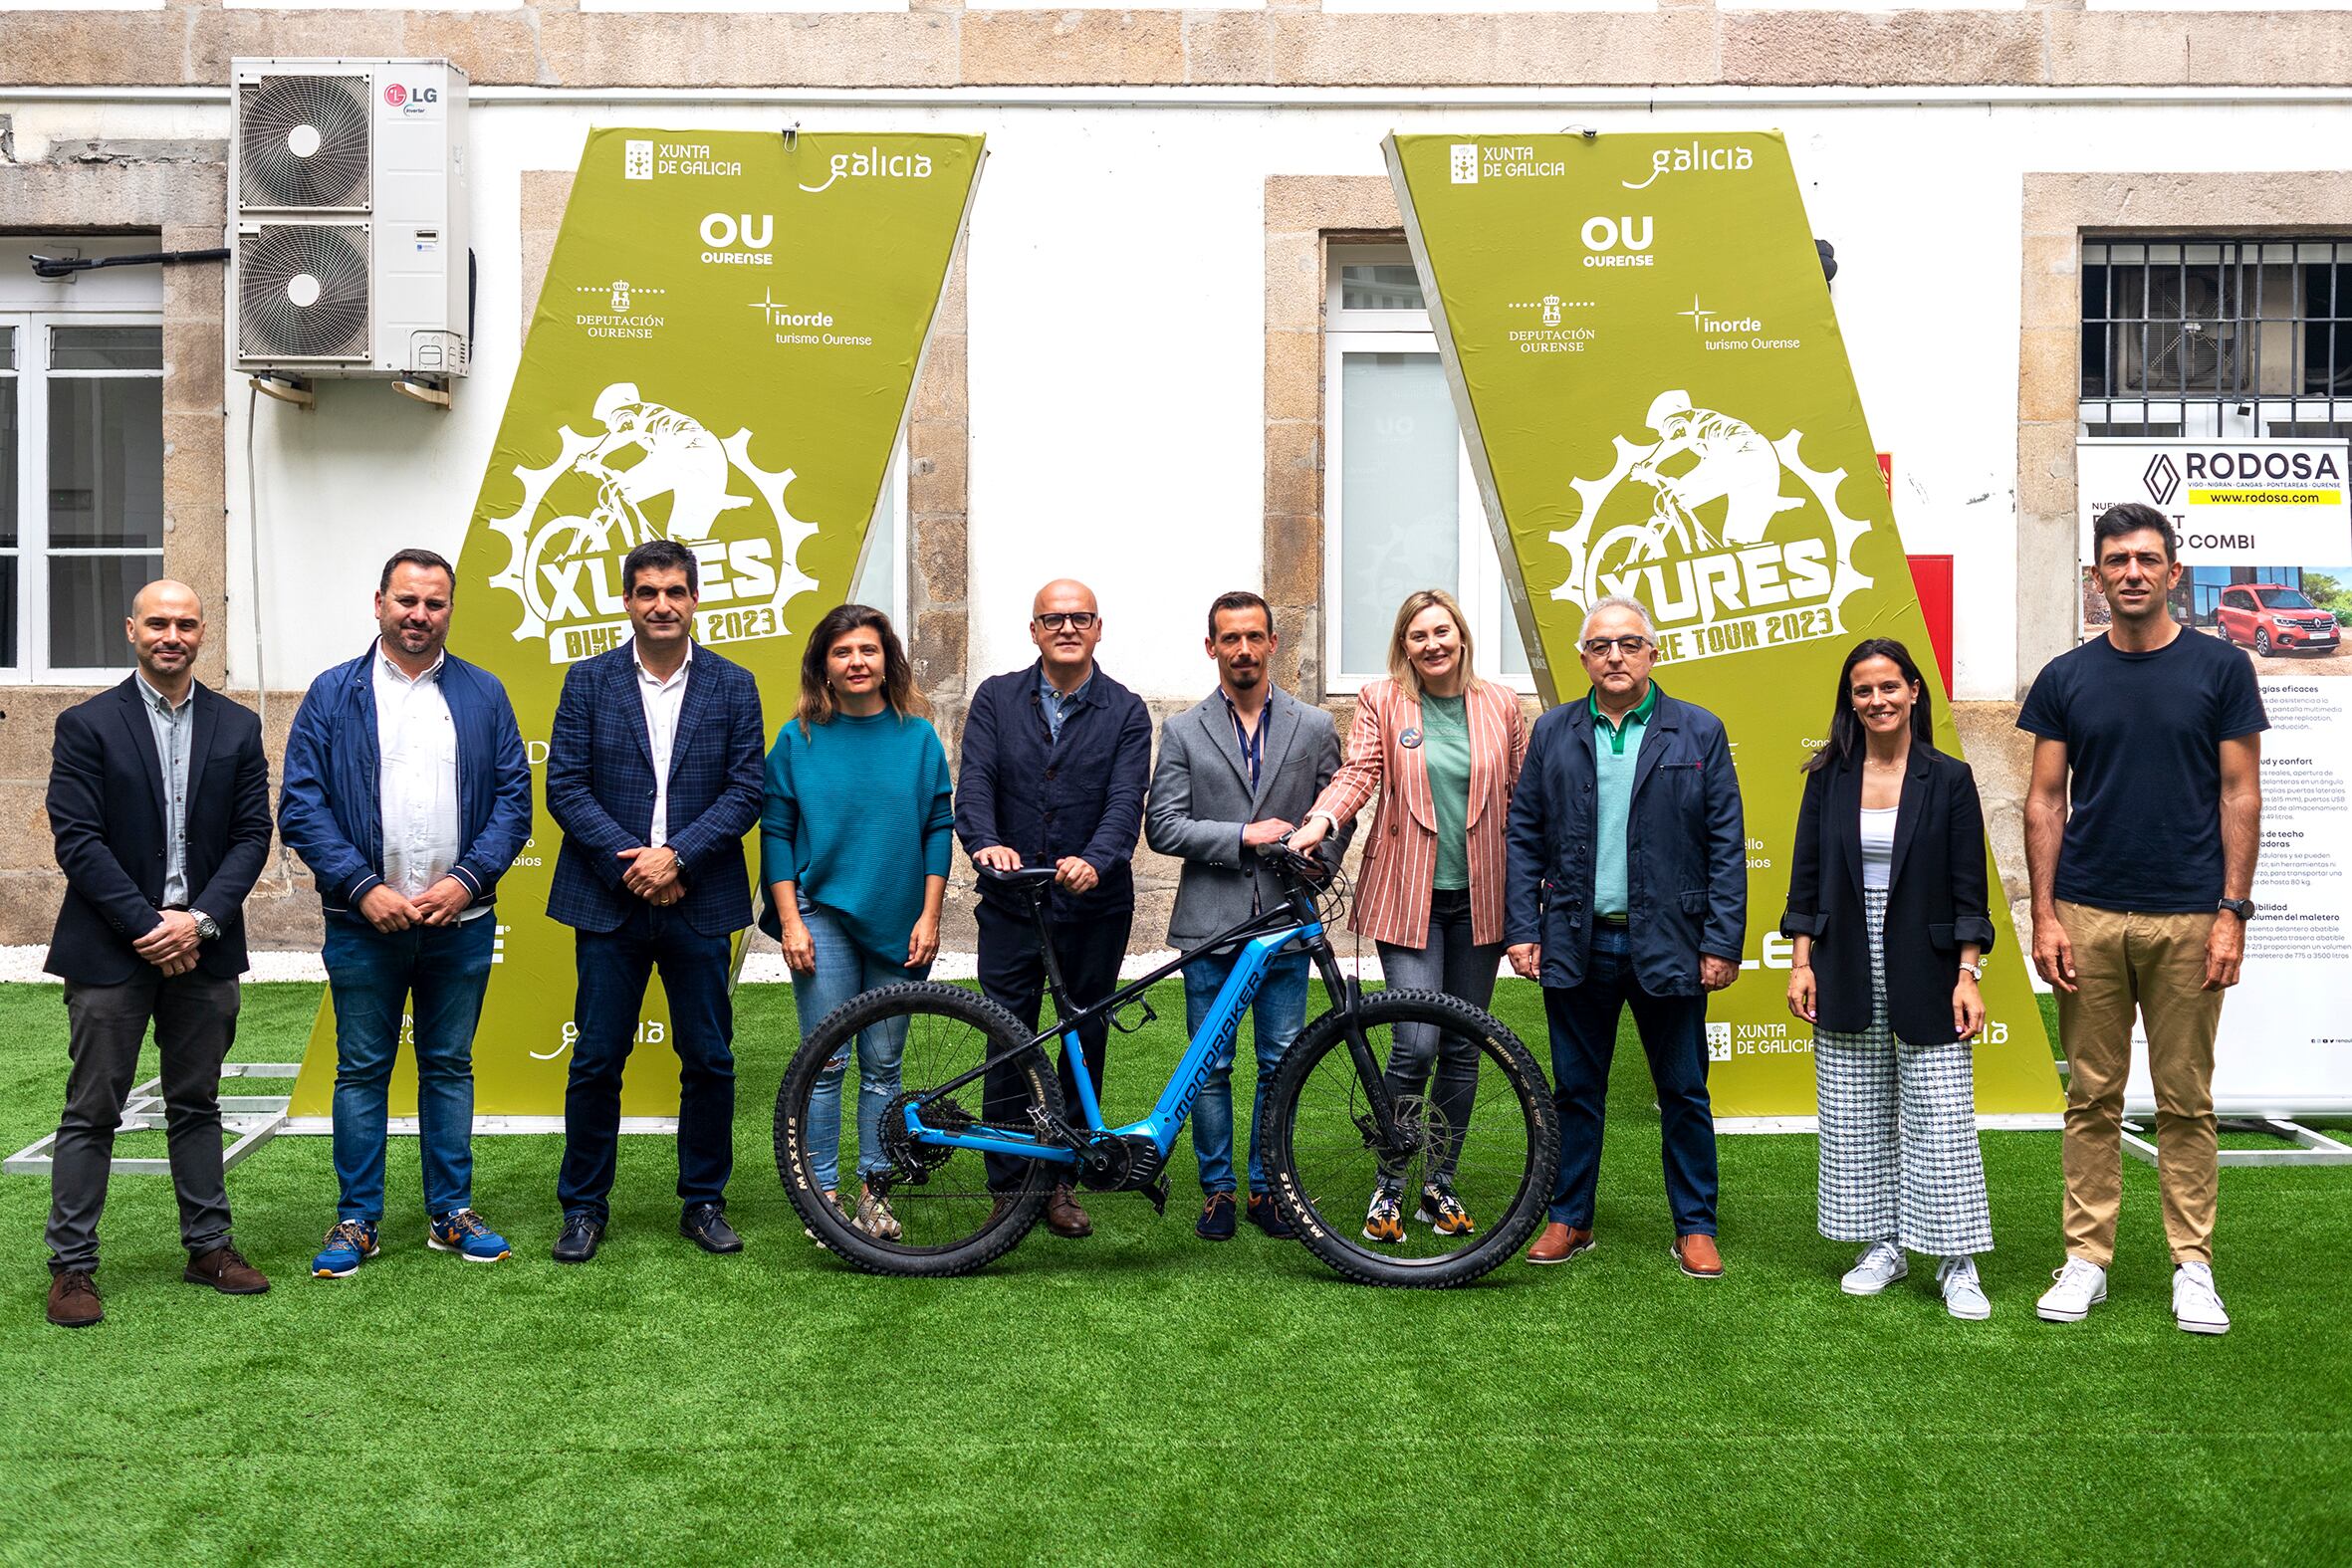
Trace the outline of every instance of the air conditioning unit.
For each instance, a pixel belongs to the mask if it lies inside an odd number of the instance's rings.
[[[465,373],[470,355],[471,277],[465,160],[467,76],[446,60],[249,59],[233,61],[234,119],[229,183],[232,253],[230,341],[238,370],[294,377],[441,378]]]

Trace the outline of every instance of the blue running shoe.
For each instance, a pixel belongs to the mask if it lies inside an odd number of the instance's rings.
[[[311,1269],[315,1278],[345,1278],[355,1272],[363,1261],[376,1255],[379,1249],[376,1237],[376,1227],[373,1223],[348,1220],[336,1224],[326,1235],[324,1246],[314,1259]]]
[[[507,1258],[511,1252],[506,1239],[489,1229],[470,1207],[435,1218],[428,1225],[428,1245],[435,1250],[454,1252],[469,1261],[493,1262]]]

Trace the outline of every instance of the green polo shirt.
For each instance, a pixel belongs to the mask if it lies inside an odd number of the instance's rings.
[[[1657,704],[1658,689],[1653,681],[1640,703],[1618,724],[1612,724],[1597,702],[1597,691],[1587,695],[1593,730],[1597,789],[1594,858],[1594,911],[1596,916],[1623,919],[1629,915],[1628,872],[1628,829],[1635,775],[1644,732]]]

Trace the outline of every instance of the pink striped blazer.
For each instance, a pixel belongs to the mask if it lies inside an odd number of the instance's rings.
[[[1426,764],[1420,748],[1401,745],[1399,737],[1422,726],[1421,707],[1416,690],[1383,677],[1363,687],[1349,734],[1344,762],[1311,808],[1342,824],[1352,819],[1378,790],[1379,800],[1359,875],[1352,925],[1363,937],[1418,949],[1427,944],[1438,840]],[[1515,693],[1492,682],[1481,682],[1465,702],[1471,757],[1467,828],[1473,941],[1485,945],[1504,940],[1506,835],[1510,803],[1524,761],[1529,731]]]

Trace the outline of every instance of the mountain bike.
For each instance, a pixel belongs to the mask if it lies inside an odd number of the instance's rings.
[[[1164,1215],[1167,1164],[1199,1091],[1235,1037],[1273,958],[1288,951],[1306,951],[1333,1001],[1285,1053],[1260,1133],[1265,1171],[1281,1213],[1312,1253],[1350,1280],[1436,1288],[1474,1280],[1516,1253],[1543,1217],[1559,1163],[1559,1123],[1544,1077],[1524,1042],[1492,1014],[1437,992],[1362,991],[1333,955],[1318,894],[1336,911],[1344,893],[1320,862],[1275,845],[1267,855],[1282,901],[1100,1000],[1074,1009],[1050,938],[1046,897],[1056,874],[1051,866],[981,874],[1028,904],[1038,929],[1056,1022],[1033,1034],[1001,1007],[961,987],[932,983],[893,984],[850,999],[822,1019],[793,1058],[778,1093],[774,1143],[784,1187],[812,1235],[856,1268],[900,1276],[943,1276],[972,1272],[1006,1253],[1033,1228],[1056,1184],[1144,1195]],[[1076,1032],[1099,1018],[1128,1033],[1152,1020],[1146,990],[1201,957],[1235,955],[1231,972],[1147,1116],[1107,1126]],[[1475,1051],[1475,1088],[1442,1092],[1390,1066],[1401,1032],[1415,1045],[1449,1034]],[[831,1192],[821,1178],[831,1130],[812,1104],[830,1076],[844,1099],[857,1093],[883,1102],[856,1118],[841,1113]],[[1374,1240],[1365,1211],[1376,1190],[1403,1195],[1401,1234]],[[886,1058],[897,1039],[896,1073],[844,1070],[860,1036]],[[1048,1046],[1058,1036],[1070,1056],[1078,1105],[1066,1108]]]

